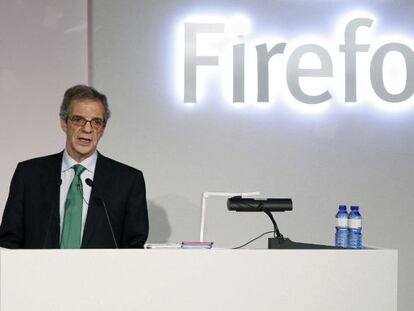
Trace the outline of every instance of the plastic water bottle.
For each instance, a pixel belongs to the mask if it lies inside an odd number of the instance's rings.
[[[336,215],[336,225],[335,242],[335,246],[338,247],[343,248],[347,248],[348,246],[348,215],[346,205],[339,205],[338,211]]]
[[[355,249],[359,249],[363,248],[362,241],[362,217],[360,213],[359,212],[359,206],[351,206],[351,210],[348,217],[348,247],[351,248]]]

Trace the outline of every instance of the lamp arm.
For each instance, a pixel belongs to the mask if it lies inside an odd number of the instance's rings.
[[[272,222],[274,227],[274,231],[277,237],[283,238],[283,236],[280,232],[278,228],[277,224],[271,212],[270,212],[266,210],[264,210],[264,213],[269,217]]]

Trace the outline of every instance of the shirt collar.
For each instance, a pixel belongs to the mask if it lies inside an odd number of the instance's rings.
[[[97,159],[97,151],[95,150],[93,154],[79,163],[71,157],[65,149],[63,154],[62,163],[62,172],[64,172],[70,169],[76,164],[80,164],[88,170],[89,172],[94,173],[96,165]]]

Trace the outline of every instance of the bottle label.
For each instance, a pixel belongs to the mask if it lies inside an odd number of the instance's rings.
[[[348,225],[348,219],[346,218],[336,218],[336,227],[347,227]]]
[[[349,228],[354,229],[358,229],[362,227],[362,220],[360,219],[348,219],[348,224]]]

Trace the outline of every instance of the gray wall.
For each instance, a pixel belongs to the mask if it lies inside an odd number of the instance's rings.
[[[45,0],[40,2],[30,1],[14,1],[0,0],[0,105],[2,109],[0,116],[1,129],[0,134],[1,155],[0,168],[0,204],[2,213],[7,196],[10,180],[18,161],[63,150],[64,146],[64,135],[59,126],[58,112],[63,93],[69,86],[78,83],[86,83],[88,78],[87,53],[87,12],[86,3],[80,0],[70,1],[59,1]]]
[[[358,66],[362,71],[358,88],[359,99],[357,103],[345,103],[343,91],[343,54],[339,53],[339,44],[343,44],[343,29],[336,35],[338,20],[350,11],[363,10],[373,15],[374,27],[357,32],[357,42],[372,44],[372,51],[378,48],[379,40],[397,34],[413,38],[413,5],[407,1],[241,1],[94,1],[93,62],[94,85],[108,93],[114,113],[101,146],[102,152],[143,170],[146,178],[151,220],[150,242],[198,240],[201,196],[202,191],[261,191],[264,196],[291,197],[294,203],[293,212],[276,215],[282,233],[294,240],[321,243],[334,243],[334,216],[338,203],[360,204],[364,220],[364,244],[399,249],[400,261],[399,296],[400,310],[409,310],[414,272],[410,264],[414,259],[411,245],[413,213],[411,213],[413,197],[410,190],[414,180],[412,160],[414,152],[413,137],[414,108],[410,99],[405,109],[384,110],[392,104],[379,101],[369,84],[365,83],[371,53],[360,53]],[[290,96],[283,81],[277,86],[271,86],[273,96],[265,109],[251,103],[235,105],[223,96],[223,57],[221,67],[201,69],[212,77],[205,83],[206,95],[193,105],[183,104],[179,78],[183,67],[177,66],[184,56],[177,51],[177,28],[186,17],[193,15],[231,16],[241,14],[250,18],[252,31],[243,39],[270,43],[273,37],[288,43],[285,55],[276,57],[270,71],[285,72],[291,45],[309,43],[298,39],[306,34],[317,36],[330,47],[334,65],[335,83],[327,85],[335,96],[320,112],[302,110],[303,106]],[[264,215],[231,213],[226,211],[226,200],[221,197],[207,200],[206,238],[215,241],[216,245],[226,247],[236,246],[271,228],[271,224]],[[387,79],[389,86],[404,73],[391,71]],[[265,247],[267,238],[263,238],[250,247]],[[219,39],[210,44],[224,44]],[[214,47],[207,55],[215,55]],[[349,295],[353,289],[344,289]]]

